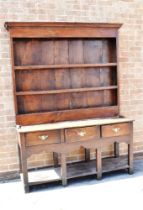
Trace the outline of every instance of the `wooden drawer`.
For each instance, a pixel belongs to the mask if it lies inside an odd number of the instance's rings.
[[[91,140],[98,136],[97,127],[95,126],[93,127],[87,127],[77,128],[67,129],[65,130],[65,134],[66,142],[73,142],[82,141]]]
[[[26,135],[26,146],[40,145],[47,144],[51,144],[60,143],[60,130],[56,130],[52,131],[43,131],[28,133]]]
[[[129,123],[124,123],[120,124],[108,125],[102,126],[102,137],[111,137],[118,136],[127,135],[131,132],[130,131]]]

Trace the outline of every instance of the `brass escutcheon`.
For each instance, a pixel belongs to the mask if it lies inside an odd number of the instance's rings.
[[[116,133],[120,131],[120,128],[113,128],[112,130]]]
[[[86,135],[86,132],[85,131],[81,131],[77,133],[79,134],[78,135],[82,137]]]
[[[43,141],[47,140],[48,139],[48,135],[41,135],[37,137],[39,138],[39,139]]]

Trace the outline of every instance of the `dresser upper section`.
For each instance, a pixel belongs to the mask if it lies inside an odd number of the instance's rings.
[[[19,23],[10,22],[5,24],[6,29],[8,29],[10,33],[11,47],[12,63],[13,79],[13,89],[15,105],[16,119],[16,123],[20,125],[29,125],[47,123],[52,123],[62,121],[69,121],[96,118],[114,117],[119,116],[119,89],[118,66],[118,30],[121,26],[121,24],[92,23],[34,23]]]

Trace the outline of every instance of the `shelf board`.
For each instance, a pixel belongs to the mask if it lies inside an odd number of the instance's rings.
[[[81,92],[96,91],[109,90],[113,89],[117,89],[119,87],[117,86],[107,86],[103,87],[97,87],[83,88],[67,89],[54,90],[40,91],[22,91],[16,92],[17,97],[18,96],[27,95],[38,95],[51,94],[55,94],[66,93]]]
[[[44,183],[53,182],[57,181],[62,180],[61,175],[61,169],[60,167],[54,168],[55,167],[50,167],[48,168],[36,170],[29,172],[28,173],[30,185],[40,184]],[[81,162],[71,163],[67,164],[67,179],[70,179],[79,177],[83,177],[91,175],[95,175],[97,174],[96,167],[96,160],[90,160],[92,161],[85,162]],[[121,156],[117,158],[111,157],[107,158],[103,158],[102,161],[103,173],[125,169],[129,168],[127,158],[127,156]]]
[[[38,70],[43,69],[41,70],[48,69],[56,69],[71,68],[91,68],[95,67],[93,68],[104,67],[110,67],[117,66],[117,63],[100,63],[98,64],[67,64],[51,65],[37,65],[21,66],[15,66],[14,69],[17,70]]]

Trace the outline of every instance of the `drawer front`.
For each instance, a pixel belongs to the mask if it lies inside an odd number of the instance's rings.
[[[108,125],[102,126],[102,137],[112,137],[117,136],[128,135],[130,132],[130,128],[128,123],[124,123],[120,124]]]
[[[60,130],[55,130],[53,131],[43,131],[37,132],[27,133],[26,136],[26,146],[40,145],[47,144],[51,144],[60,143]]]
[[[91,140],[98,136],[97,127],[95,126],[93,127],[89,127],[77,128],[67,129],[65,130],[65,134],[66,142],[73,142],[82,141]]]

